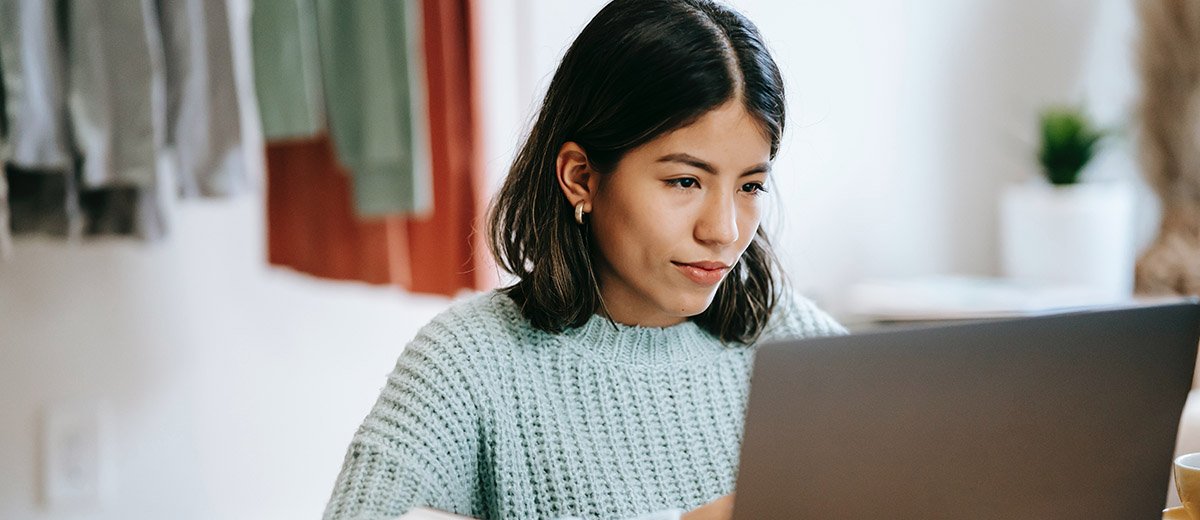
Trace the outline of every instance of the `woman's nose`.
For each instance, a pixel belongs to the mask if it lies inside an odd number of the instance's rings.
[[[737,222],[737,208],[732,196],[717,196],[705,206],[695,226],[695,237],[699,242],[720,245],[726,245],[734,243],[739,237]]]

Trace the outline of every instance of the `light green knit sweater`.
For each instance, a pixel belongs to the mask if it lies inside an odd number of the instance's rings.
[[[733,491],[754,348],[722,343],[690,321],[666,328],[617,326],[596,315],[583,326],[553,335],[533,328],[508,296],[492,291],[458,303],[428,323],[402,353],[375,406],[353,438],[325,514],[326,520],[393,518],[415,506],[426,506],[480,518],[528,519],[578,517],[590,519],[671,518]],[[759,343],[787,337],[805,337],[845,333],[843,328],[805,298],[794,296],[779,305]]]

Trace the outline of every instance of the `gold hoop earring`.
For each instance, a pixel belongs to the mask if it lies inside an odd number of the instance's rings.
[[[579,202],[575,207],[575,219],[580,226],[584,224],[583,220],[584,210],[584,202]]]

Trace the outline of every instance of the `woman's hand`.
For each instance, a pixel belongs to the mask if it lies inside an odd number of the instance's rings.
[[[715,500],[696,509],[682,515],[681,520],[729,520],[732,516],[735,493],[731,493]]]

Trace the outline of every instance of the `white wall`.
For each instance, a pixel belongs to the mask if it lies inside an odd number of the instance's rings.
[[[0,264],[0,457],[0,519],[251,518],[316,517],[325,502],[351,433],[368,410],[402,346],[447,300],[412,296],[385,288],[322,282],[264,266],[262,202],[253,196],[230,201],[182,203],[169,241],[150,246],[120,242],[64,244],[49,240],[20,240],[14,260]],[[776,166],[783,227],[777,229],[794,280],[835,311],[846,286],[863,277],[941,272],[992,273],[996,270],[995,199],[999,185],[1035,173],[1032,158],[1035,112],[1046,103],[1086,99],[1103,123],[1126,117],[1137,88],[1132,61],[1133,16],[1128,2],[892,0],[816,1],[735,0],[760,25],[785,73],[789,98],[789,130]],[[564,48],[603,2],[596,0],[486,0],[479,2],[483,17],[486,162],[492,186],[499,181]],[[114,415],[116,495],[101,511],[44,510],[37,501],[38,415],[48,404],[78,399],[106,399]],[[1096,164],[1099,176],[1133,178],[1136,171],[1128,149],[1117,149]],[[1147,204],[1145,227],[1153,227],[1153,204]]]
[[[221,203],[191,204],[179,209],[173,238],[154,246],[124,243],[67,245],[47,240],[19,241],[16,258],[0,266],[0,436],[0,518],[195,518],[271,518],[319,516],[351,435],[371,405],[404,343],[446,303],[444,298],[410,296],[384,288],[319,282],[264,266],[262,206],[253,197]],[[114,414],[116,498],[102,512],[43,511],[37,503],[38,420],[46,405],[77,400],[107,400]]]
[[[1002,185],[1038,174],[1034,161],[1037,111],[1048,104],[1086,100],[1102,123],[1110,124],[1128,115],[1136,86],[1131,47],[1135,27],[1130,5],[1125,2],[1078,2],[1059,0],[1035,3],[994,1],[820,2],[778,2],[745,0],[739,3],[767,36],[787,80],[791,125],[776,168],[786,216],[782,235],[792,274],[802,287],[835,311],[843,308],[845,287],[863,278],[943,273],[998,275],[997,198]],[[1128,149],[1116,148],[1097,165],[1096,176],[1136,178]]]

